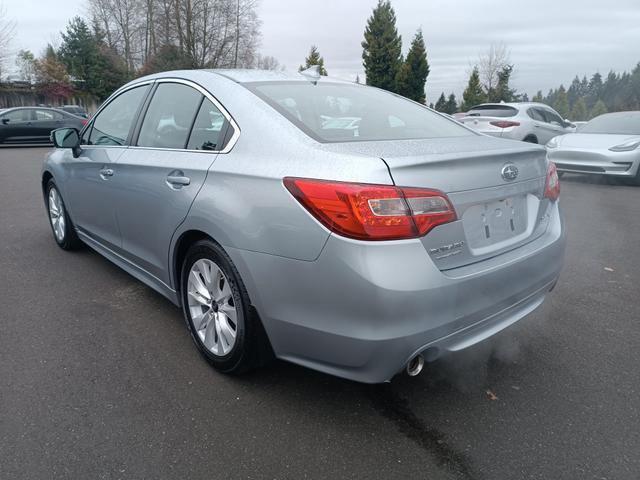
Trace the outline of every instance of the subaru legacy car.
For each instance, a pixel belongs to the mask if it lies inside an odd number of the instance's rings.
[[[564,134],[575,132],[576,126],[572,123],[564,119],[554,110],[550,107],[541,103],[526,102],[524,103],[510,103],[484,104],[473,107],[459,121],[469,127],[488,135],[544,145],[552,138]]]
[[[548,156],[556,162],[559,173],[578,173],[609,176],[628,180],[635,184],[640,186],[640,111],[631,111],[605,114],[593,119],[580,128],[579,132],[572,134],[554,138],[547,143]]]
[[[558,202],[561,185],[543,147],[484,136],[417,103],[379,89],[314,75],[253,71],[202,71],[165,72],[135,80],[114,93],[82,130],[60,129],[52,134],[56,147],[43,164],[42,187],[55,242],[66,251],[85,243],[181,307],[196,347],[221,372],[240,373],[275,357],[338,376],[369,383],[386,382],[400,372],[419,374],[424,362],[469,347],[510,326],[536,309],[555,286],[563,263],[565,238]]]

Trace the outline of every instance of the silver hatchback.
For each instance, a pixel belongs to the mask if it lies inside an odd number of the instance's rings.
[[[524,317],[538,307],[555,284],[563,264],[565,237],[558,206],[559,184],[554,165],[548,162],[543,147],[483,136],[423,106],[375,88],[308,75],[252,71],[178,71],[137,79],[114,93],[81,132],[66,128],[53,132],[56,148],[45,161],[41,184],[55,240],[65,250],[85,243],[181,307],[198,350],[221,372],[239,373],[276,357],[342,377],[370,383],[387,381],[404,369],[416,375],[424,362],[480,342]]]

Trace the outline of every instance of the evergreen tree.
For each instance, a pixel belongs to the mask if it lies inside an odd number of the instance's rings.
[[[60,61],[64,64],[74,83],[78,86],[101,99],[105,99],[118,87],[128,79],[127,68],[122,58],[118,56],[96,37],[92,33],[84,20],[79,17],[75,17],[69,23],[65,32],[62,32],[62,43],[57,53]]]
[[[447,103],[446,101],[445,113],[452,115],[458,111],[458,107],[455,95],[451,93],[448,98]]]
[[[309,55],[305,59],[305,64],[299,67],[299,71],[306,70],[312,66],[319,65],[320,75],[324,76],[328,75],[327,71],[324,66],[324,59],[320,54],[316,46],[312,45],[310,49]]]
[[[544,98],[541,90],[537,90],[539,91],[534,96],[532,100],[533,102],[542,103],[544,100]]]
[[[595,104],[590,113],[590,117],[591,119],[608,112],[606,106],[602,100],[598,100]]]
[[[573,108],[571,112],[571,120],[576,121],[584,121],[588,120],[588,113],[586,103],[583,97],[579,97],[575,102]]]
[[[188,69],[193,68],[193,60],[177,46],[171,45],[163,45],[155,55],[151,56],[139,72],[142,75],[146,75],[163,71]]]
[[[406,59],[401,66],[397,76],[397,84],[396,89],[397,93],[413,100],[424,104],[426,100],[425,87],[428,75],[430,70],[422,31],[418,30],[413,40]]]
[[[513,71],[513,65],[507,65],[498,72],[498,81],[495,88],[488,92],[488,100],[491,102],[512,102],[516,97],[516,91],[509,86],[510,77]]]
[[[435,105],[435,110],[439,112],[446,112],[447,106],[447,99],[444,93],[442,91],[441,95]]]
[[[366,75],[366,84],[395,92],[397,86],[396,81],[401,65],[401,57],[402,41],[397,31],[395,13],[388,0],[379,0],[377,5],[367,23],[362,44],[363,50],[363,63]]]
[[[600,73],[595,73],[592,77],[590,81],[588,86],[588,90],[586,99],[588,108],[593,108],[594,106],[600,98],[601,92],[603,86],[602,77]]]
[[[460,110],[465,111],[470,109],[477,105],[484,103],[486,101],[486,97],[481,85],[478,67],[475,65],[469,78],[468,84],[463,93],[463,102]]]
[[[568,96],[564,86],[562,84],[555,95],[555,99],[552,106],[563,118],[569,117],[569,107]]]

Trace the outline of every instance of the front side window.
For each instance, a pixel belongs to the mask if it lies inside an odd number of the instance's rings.
[[[546,120],[539,109],[535,108],[531,108],[527,110],[527,112],[528,116],[533,119],[537,121],[540,121],[545,122]]]
[[[562,118],[557,114],[554,112],[550,110],[544,109],[542,111],[546,119],[547,123],[553,124],[558,126],[562,126],[564,122]]]
[[[224,139],[228,126],[227,120],[217,107],[209,100],[205,98],[201,106],[195,121],[193,127],[188,143],[187,148],[193,150],[211,150],[218,151],[224,148]]]
[[[311,137],[321,142],[336,142],[422,139],[471,136],[475,134],[451,119],[446,118],[420,105],[396,95],[377,89],[358,85],[320,82],[315,85],[309,82],[258,82],[244,85]]]
[[[31,120],[31,111],[27,109],[17,109],[6,113],[1,116],[3,123],[7,123],[26,122]]]
[[[125,145],[131,129],[135,120],[138,109],[147,91],[148,85],[133,88],[122,93],[108,104],[96,117],[90,130],[88,144],[93,145],[97,145],[118,146]]]
[[[146,147],[182,149],[186,147],[191,128],[203,98],[202,94],[190,86],[177,83],[161,83],[157,87],[144,118],[136,145]]]

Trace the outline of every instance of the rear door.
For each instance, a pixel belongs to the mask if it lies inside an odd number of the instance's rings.
[[[168,273],[168,253],[172,235],[186,216],[194,199],[204,182],[209,168],[222,148],[229,123],[210,95],[198,86],[189,82],[162,80],[157,83],[156,89],[138,128],[137,141],[117,162],[117,189],[116,202],[124,255],[131,261],[165,283],[171,285]]]
[[[63,126],[63,114],[50,109],[35,109],[33,111],[34,115],[33,126],[35,134],[43,140],[49,140],[50,132],[55,129]]]
[[[482,132],[486,134],[490,134],[496,136],[502,136],[503,132],[503,128],[495,125],[495,122],[507,120],[518,115],[518,110],[512,106],[501,104],[488,104],[475,107],[470,110],[465,117],[458,120],[466,126]]]

